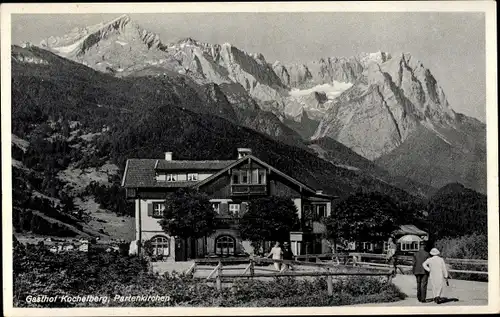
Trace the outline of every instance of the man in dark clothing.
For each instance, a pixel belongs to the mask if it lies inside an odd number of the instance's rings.
[[[418,252],[415,253],[413,257],[413,273],[416,277],[417,285],[417,297],[420,303],[426,303],[427,286],[428,282],[429,274],[423,267],[422,265],[430,256],[428,249],[425,242],[423,242]]]
[[[294,255],[288,242],[285,242],[283,246],[283,260],[292,260],[294,259]],[[292,267],[291,264],[286,264],[284,263],[281,271],[283,272],[288,270],[293,268]]]

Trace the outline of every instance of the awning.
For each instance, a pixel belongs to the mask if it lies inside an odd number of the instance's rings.
[[[405,235],[398,239],[397,242],[400,243],[406,243],[417,242],[421,242],[422,240],[421,238],[415,235],[411,235]]]

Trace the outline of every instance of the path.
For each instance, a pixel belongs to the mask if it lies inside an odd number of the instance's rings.
[[[448,302],[438,306],[471,306],[488,305],[488,282],[481,282],[449,279],[450,286],[444,288],[443,296],[450,298],[459,298],[458,302]],[[419,303],[416,297],[416,283],[414,275],[404,275],[398,274],[393,280],[394,284],[399,287],[402,292],[409,296],[405,299],[400,301],[388,303],[379,303],[359,304],[353,306],[431,306],[438,305],[433,302],[425,303]],[[160,273],[170,271],[185,272],[192,264],[192,262],[160,262],[153,264],[153,270]],[[431,282],[429,279],[427,297],[429,299],[433,298]],[[237,273],[242,273],[246,265],[241,265],[241,272],[235,271],[231,271],[232,274]],[[202,275],[208,275],[208,271],[203,271],[196,273]]]
[[[448,302],[440,305],[467,306],[488,305],[488,282],[481,282],[461,280],[456,280],[450,279],[449,282],[450,286],[445,288],[443,292],[443,297],[452,298],[457,298],[460,300],[456,302]],[[354,306],[433,306],[438,305],[433,302],[423,303],[419,303],[416,296],[416,281],[414,275],[402,275],[398,274],[393,280],[393,283],[400,288],[402,292],[408,295],[406,299],[401,301],[389,303],[361,304]],[[430,279],[428,285],[427,298],[430,299],[433,297]]]

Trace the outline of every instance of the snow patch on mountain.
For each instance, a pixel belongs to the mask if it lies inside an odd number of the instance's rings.
[[[50,48],[55,51],[59,54],[71,54],[76,52],[80,47],[83,42],[84,42],[85,38],[78,41],[73,44],[67,46],[55,47]]]
[[[318,92],[325,93],[329,100],[333,100],[343,92],[348,89],[354,84],[348,83],[343,82],[333,81],[333,85],[328,83],[317,85],[311,88],[307,89],[302,89],[292,88],[290,92],[290,96],[295,97],[299,97],[308,95],[314,92]]]

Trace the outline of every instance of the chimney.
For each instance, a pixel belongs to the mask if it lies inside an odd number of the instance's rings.
[[[172,161],[172,152],[165,152],[165,160],[168,161]]]
[[[242,159],[240,158],[244,157],[248,155],[251,155],[252,153],[251,149],[247,148],[239,148],[237,149],[238,155],[238,159]]]

